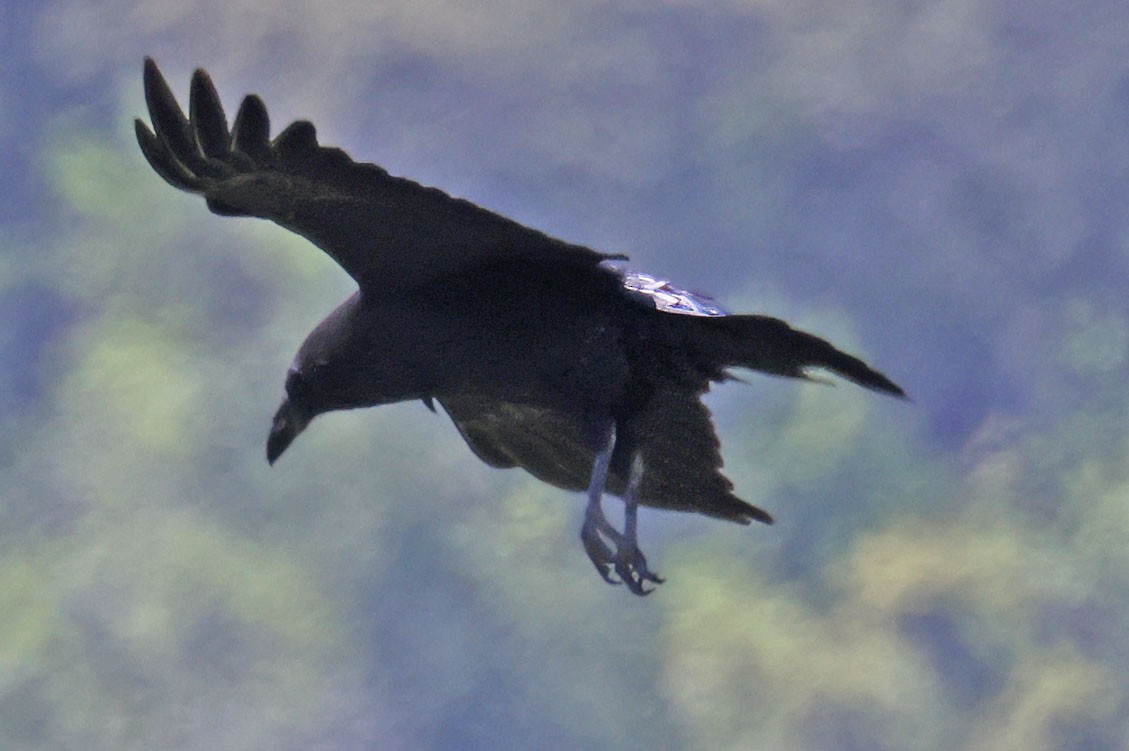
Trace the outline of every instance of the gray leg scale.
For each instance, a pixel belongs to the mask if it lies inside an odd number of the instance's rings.
[[[643,582],[648,581],[660,585],[664,580],[649,570],[645,557],[638,546],[637,535],[638,492],[643,478],[644,466],[642,455],[637,452],[633,457],[627,488],[624,496],[625,510],[624,532],[620,543],[617,547],[615,568],[616,572],[634,594],[641,595],[649,594],[653,589],[648,590],[643,587]]]

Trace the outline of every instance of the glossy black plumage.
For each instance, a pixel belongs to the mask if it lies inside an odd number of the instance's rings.
[[[216,90],[204,70],[193,75],[187,119],[152,60],[145,60],[145,95],[154,130],[136,121],[137,142],[154,170],[174,187],[203,195],[215,214],[264,217],[303,236],[327,252],[357,282],[359,289],[310,334],[293,363],[267,445],[272,464],[315,416],[324,412],[415,399],[441,403],[474,453],[492,467],[522,467],[546,482],[571,490],[589,489],[589,514],[582,537],[592,561],[606,580],[613,569],[636,593],[645,593],[642,581],[660,581],[648,571],[634,540],[634,504],[697,512],[742,523],[772,520],[767,513],[737,498],[721,470],[719,443],[700,395],[735,366],[803,379],[808,368],[824,368],[866,387],[898,396],[903,391],[879,372],[820,339],[764,316],[728,315],[704,299],[642,274],[626,279],[605,254],[558,240],[464,201],[350,159],[343,151],[318,145],[313,124],[298,120],[270,141],[267,110],[258,96],[246,96],[230,129]],[[598,497],[605,490],[628,496],[628,530],[621,534],[603,520]],[[598,477],[601,454],[609,464],[606,478]]]

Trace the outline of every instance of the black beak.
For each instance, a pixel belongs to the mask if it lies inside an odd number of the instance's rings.
[[[284,399],[274,417],[267,443],[267,462],[272,465],[300,433],[305,429],[311,418],[302,411],[296,408],[288,399]]]

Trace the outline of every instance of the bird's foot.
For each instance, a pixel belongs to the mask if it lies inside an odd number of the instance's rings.
[[[634,541],[614,528],[606,519],[598,507],[590,508],[585,517],[580,536],[587,555],[603,580],[612,585],[626,584],[631,593],[642,596],[650,593],[654,588],[646,589],[644,583],[662,584],[664,580],[649,570],[645,556]]]
[[[664,579],[649,570],[645,556],[637,546],[624,539],[617,549],[614,570],[621,580],[633,594],[644,596],[654,591],[654,587],[648,589],[643,586],[646,581],[657,585],[663,583]]]
[[[580,534],[581,540],[587,555],[601,577],[608,583],[617,585],[621,583],[610,576],[617,569],[618,551],[622,548],[623,537],[605,518],[599,506],[589,506]]]

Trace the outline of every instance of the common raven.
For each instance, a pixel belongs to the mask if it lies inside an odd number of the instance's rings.
[[[344,151],[319,145],[311,122],[296,121],[271,140],[265,104],[255,95],[246,96],[230,129],[213,83],[203,69],[193,74],[187,119],[153,60],[144,60],[144,89],[153,131],[138,118],[135,135],[150,166],[173,187],[203,195],[210,210],[219,215],[262,217],[301,235],[329,254],[360,287],[308,335],[288,371],[284,398],[274,418],[267,444],[267,459],[272,465],[315,416],[326,412],[418,399],[443,406],[471,450],[491,467],[521,467],[543,481],[568,490],[586,490],[588,501],[580,536],[588,556],[606,582],[623,583],[636,595],[650,592],[645,583],[661,583],[637,545],[636,505],[695,512],[740,523],[773,521],[768,513],[733,496],[731,483],[721,472],[719,442],[700,396],[736,367],[803,379],[811,368],[823,368],[870,389],[902,397],[902,388],[860,360],[775,318],[729,314],[709,299],[615,263],[626,259],[560,241],[475,205],[351,159]],[[605,492],[622,496],[626,508],[622,531],[606,520],[600,501]]]

